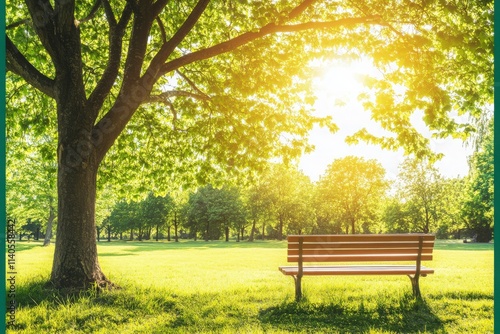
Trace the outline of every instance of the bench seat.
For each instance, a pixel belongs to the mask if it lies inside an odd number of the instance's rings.
[[[412,275],[416,274],[417,269],[415,265],[347,265],[343,266],[309,266],[303,267],[303,275]],[[282,266],[278,268],[284,275],[298,275],[298,266]],[[434,269],[429,268],[422,266],[420,269],[420,275],[423,276],[434,273]]]

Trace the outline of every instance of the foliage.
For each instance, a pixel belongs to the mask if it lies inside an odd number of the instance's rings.
[[[428,233],[431,231],[436,231],[441,214],[440,208],[442,208],[442,178],[437,169],[426,159],[422,160],[414,158],[408,158],[401,164],[398,176],[399,182],[398,189],[399,197],[404,204],[411,220],[411,231]]]
[[[267,220],[275,224],[275,226],[272,237],[281,240],[285,234],[301,233],[305,233],[312,228],[314,221],[314,213],[311,205],[312,185],[311,180],[294,166],[285,164],[271,164],[269,169],[262,176],[262,184],[265,184],[265,191],[260,195],[263,200],[265,212],[268,215]]]
[[[326,173],[321,178],[317,186],[317,201],[321,206],[322,219],[328,219],[328,233],[341,233],[341,231],[357,233],[377,232],[375,223],[379,220],[378,213],[379,206],[384,197],[389,185],[385,178],[385,169],[375,160],[367,160],[363,158],[352,156],[334,160],[328,167]]]
[[[476,235],[478,241],[485,242],[489,242],[492,238],[494,223],[493,217],[494,213],[494,153],[493,130],[494,129],[493,120],[490,120],[489,126],[489,130],[482,143],[480,150],[474,153],[471,160],[471,171],[466,189],[464,203],[462,211],[466,221],[467,229]]]
[[[10,125],[6,137],[6,194],[7,214],[9,218],[15,218],[18,222],[29,220],[39,220],[49,238],[52,231],[52,222],[56,219],[57,209],[57,185],[56,181],[57,165],[54,146],[56,141],[54,134],[55,123],[49,111],[54,105],[38,92],[27,90],[27,86],[16,80],[10,80],[5,83],[8,90],[7,97],[8,101],[6,113],[6,122]],[[22,94],[26,99],[30,100],[39,107],[29,114],[25,112],[24,103],[15,98],[16,94]]]
[[[184,210],[187,220],[187,226],[190,230],[190,234],[196,239],[199,232],[206,241],[211,240],[218,240],[221,236],[225,232],[225,240],[229,241],[229,232],[230,228],[235,228],[238,234],[246,222],[245,211],[238,189],[234,187],[213,188],[210,184],[199,189],[195,193],[191,194]]]

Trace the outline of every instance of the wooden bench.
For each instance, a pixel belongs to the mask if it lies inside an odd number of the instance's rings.
[[[434,270],[421,265],[421,261],[428,261],[432,259],[435,236],[430,234],[381,234],[375,235],[361,234],[353,235],[288,235],[288,262],[297,262],[297,266],[280,266],[279,270],[286,275],[291,275],[295,281],[295,297],[297,302],[302,298],[301,280],[304,275],[408,275],[411,281],[414,296],[420,299],[419,277],[434,273]],[[319,265],[313,264],[304,266],[304,262],[320,263],[337,261],[338,265]],[[402,262],[407,264],[389,264],[385,262]],[[377,264],[367,265],[362,262],[377,262]],[[409,260],[414,263],[408,264]]]

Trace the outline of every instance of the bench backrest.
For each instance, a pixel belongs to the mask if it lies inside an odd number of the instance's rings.
[[[360,234],[352,235],[292,235],[288,236],[288,262],[354,262],[377,261],[423,261],[432,260],[432,254],[435,240],[435,236],[430,234],[380,234],[376,235]]]

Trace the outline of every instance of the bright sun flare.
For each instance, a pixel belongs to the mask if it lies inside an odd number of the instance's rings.
[[[381,73],[366,59],[347,62],[334,61],[327,62],[319,61],[312,65],[317,75],[313,82],[315,92],[317,99],[315,105],[315,115],[322,117],[331,116],[335,124],[339,127],[339,131],[334,134],[330,133],[328,129],[316,127],[310,132],[310,143],[316,147],[315,151],[304,155],[301,160],[300,166],[313,180],[317,180],[324,172],[327,166],[335,159],[350,155],[360,156],[369,159],[375,159],[382,163],[388,174],[389,178],[395,178],[398,166],[404,158],[401,152],[387,151],[375,146],[362,143],[355,145],[347,145],[344,140],[348,136],[353,134],[364,127],[371,133],[377,136],[383,136],[390,135],[381,126],[371,119],[371,114],[363,108],[362,102],[358,101],[358,95],[364,91],[364,77],[368,76],[380,79]],[[443,171],[450,171],[450,175],[455,178],[457,174],[465,175],[468,169],[466,159],[467,155],[460,141],[447,139],[440,141],[432,140],[431,145],[436,151],[445,153],[451,159],[445,159],[439,164],[443,166]],[[422,119],[417,119],[414,125],[425,135],[426,128],[422,126]]]

